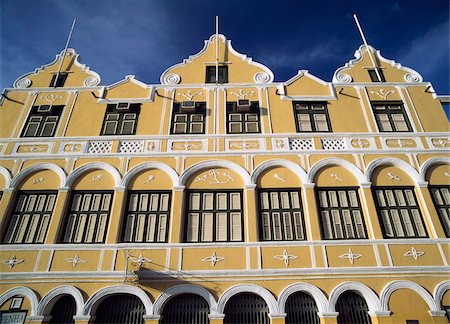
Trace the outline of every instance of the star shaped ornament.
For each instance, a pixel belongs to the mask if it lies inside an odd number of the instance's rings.
[[[8,265],[11,269],[12,268],[17,264],[19,264],[25,261],[23,259],[21,260],[17,259],[15,255],[13,255],[13,257],[11,259],[7,260],[2,260],[2,262],[4,265]]]
[[[403,255],[407,257],[412,257],[417,261],[419,257],[425,254],[425,252],[419,251],[417,251],[413,246],[411,250],[407,252]]]
[[[152,259],[149,259],[141,255],[140,253],[139,257],[135,258],[137,257],[130,257],[130,260],[136,263],[141,267],[143,264],[148,263],[152,261]]]
[[[215,266],[217,262],[219,262],[225,260],[225,257],[221,257],[216,255],[216,253],[215,251],[212,255],[212,256],[207,257],[201,260],[204,262],[211,262],[212,266]]]
[[[349,249],[348,253],[343,254],[338,257],[340,258],[349,259],[350,263],[353,265],[355,260],[363,256],[360,254],[353,253],[351,249]]]
[[[82,259],[76,254],[74,258],[66,258],[65,261],[68,262],[72,263],[72,267],[75,268],[78,263],[84,263],[87,261]]]
[[[282,255],[278,255],[274,256],[274,259],[280,260],[284,261],[286,267],[290,266],[289,265],[290,260],[293,260],[298,258],[298,256],[295,256],[288,253],[287,250],[284,250]]]

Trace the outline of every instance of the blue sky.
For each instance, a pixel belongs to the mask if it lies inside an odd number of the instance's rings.
[[[357,13],[369,43],[381,51],[382,55],[418,71],[426,81],[431,81],[438,94],[445,95],[450,94],[449,49],[449,0],[367,1],[327,1],[249,0],[245,1],[231,0],[214,1],[210,0],[150,0],[0,0],[0,88],[11,87],[14,80],[23,74],[52,61],[64,47],[73,18],[78,18],[70,46],[81,55],[81,61],[100,74],[103,84],[110,84],[123,79],[125,75],[132,74],[145,83],[159,83],[159,77],[166,68],[199,51],[203,46],[203,41],[214,33],[214,16],[220,15],[220,32],[230,39],[235,49],[268,66],[274,73],[276,81],[285,81],[295,75],[299,69],[307,69],[313,74],[327,81],[331,80],[334,71],[352,58],[354,52],[362,42],[352,17],[352,13]]]

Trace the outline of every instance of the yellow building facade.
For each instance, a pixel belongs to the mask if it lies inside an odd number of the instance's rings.
[[[72,48],[56,56],[56,60],[18,78],[13,88],[3,90],[0,108],[0,268],[0,301],[2,322],[15,323],[91,322],[166,323],[447,323],[446,310],[450,309],[450,206],[449,125],[440,98],[418,72],[385,58],[376,49],[361,46],[350,61],[336,70],[330,83],[320,79],[303,69],[286,82],[276,82],[269,68],[236,51],[224,35],[212,35],[200,52],[163,71],[159,84],[145,84],[131,75],[112,85],[100,85],[100,76],[79,62],[79,56]]]

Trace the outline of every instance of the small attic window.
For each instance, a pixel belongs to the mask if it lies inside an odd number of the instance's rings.
[[[206,66],[206,79],[205,83],[216,83],[216,66]],[[228,83],[228,66],[224,65],[226,66],[218,66],[218,83]]]
[[[368,72],[372,82],[386,82],[382,69],[378,68],[376,70],[374,69],[368,69]],[[381,81],[380,81],[376,71],[377,70],[380,77],[381,77]]]
[[[63,87],[67,78],[68,74],[69,73],[63,72],[58,73],[55,73],[52,78],[49,86],[52,87]],[[56,82],[55,84],[55,80],[56,78]]]

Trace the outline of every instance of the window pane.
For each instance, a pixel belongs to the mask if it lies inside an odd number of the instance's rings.
[[[269,213],[265,212],[263,213],[262,214],[262,219],[263,235],[263,239],[266,240],[270,240],[271,238],[271,228],[270,217]]]
[[[303,228],[302,216],[300,212],[295,212],[293,213],[294,219],[295,233],[296,237],[294,237],[298,240],[302,240],[304,239]]]
[[[125,232],[124,241],[127,242],[133,241],[134,229],[134,222],[135,216],[134,214],[130,214],[127,218],[126,228]]]
[[[281,208],[286,209],[290,209],[289,199],[289,195],[288,192],[280,192]]]
[[[136,233],[135,240],[137,242],[142,242],[144,239],[145,221],[146,219],[145,214],[138,214],[137,219]]]
[[[260,196],[261,198],[261,208],[265,210],[269,209],[269,202],[268,193],[266,192],[262,192]]]
[[[334,227],[335,238],[343,238],[343,230],[339,213],[337,210],[332,210],[331,213],[333,223]]]
[[[203,210],[212,210],[213,208],[214,195],[211,193],[204,193],[203,196]]]
[[[203,213],[202,216],[202,227],[201,240],[204,241],[212,241],[213,239],[213,214],[211,213]]]
[[[218,213],[217,215],[216,224],[217,222],[216,229],[216,240],[219,241],[226,241],[227,239],[227,214],[225,213]]]
[[[239,213],[231,213],[231,241],[242,241],[242,231],[241,218],[241,214]]]
[[[103,242],[104,240],[106,228],[107,219],[107,215],[105,214],[101,214],[100,217],[98,224],[99,224],[98,226],[97,233],[95,241],[98,242]]]
[[[383,222],[385,235],[388,237],[394,237],[394,234],[389,215],[387,211],[386,210],[382,210],[384,211],[381,211],[382,220]]]
[[[282,239],[281,232],[281,218],[280,213],[277,212],[272,214],[273,220],[273,230],[274,240],[280,240]]]
[[[192,193],[190,196],[190,209],[193,210],[199,210],[200,208],[200,194],[196,193]]]
[[[146,242],[154,242],[155,238],[156,222],[156,216],[155,214],[151,214],[149,215],[148,216],[147,229]]]
[[[231,193],[230,196],[231,205],[230,209],[233,210],[240,210],[241,208],[241,204],[240,193]]]
[[[285,239],[288,240],[292,240],[293,238],[292,226],[291,221],[291,216],[289,212],[283,212],[283,220]]]
[[[225,193],[218,193],[216,196],[216,204],[218,210],[226,210],[227,208],[227,194]]]
[[[192,213],[188,215],[188,221],[187,240],[189,242],[197,242],[198,238],[199,214],[195,213]]]
[[[333,238],[332,230],[331,226],[331,222],[329,218],[329,213],[328,211],[324,211],[320,214],[322,215],[323,231],[324,236],[326,239],[330,239]]]
[[[85,241],[87,243],[89,243],[93,241],[94,232],[96,224],[97,216],[96,214],[91,214],[89,217],[88,221],[86,234]]]
[[[160,215],[159,223],[158,242],[165,242],[167,225],[167,215]]]

